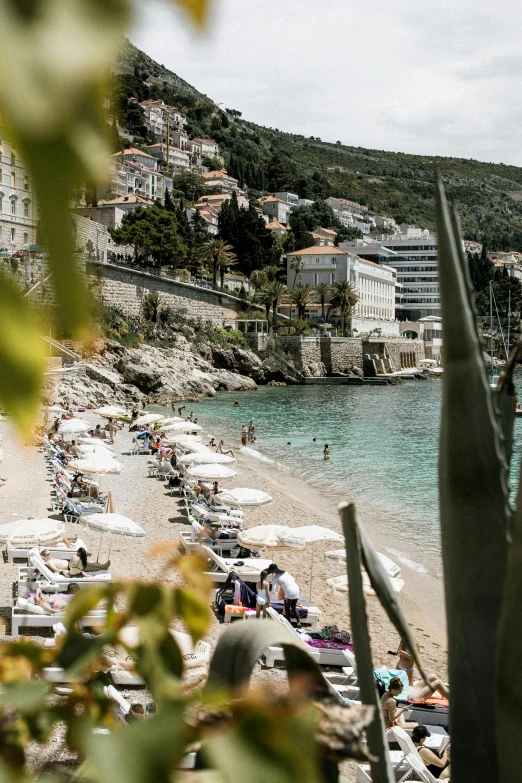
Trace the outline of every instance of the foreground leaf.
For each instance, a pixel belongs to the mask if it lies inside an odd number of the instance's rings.
[[[88,311],[88,299],[84,285],[73,261],[74,241],[69,207],[72,192],[88,181],[97,182],[105,177],[109,148],[106,142],[107,130],[102,104],[102,85],[108,59],[112,57],[129,18],[129,3],[125,0],[76,0],[72,2],[49,0],[44,2],[18,3],[11,0],[0,0],[3,40],[0,50],[0,106],[7,134],[30,170],[41,215],[43,238],[47,247],[60,317],[66,329],[77,334],[85,333]]]
[[[185,11],[186,11],[191,18],[198,26],[202,27],[206,23],[208,12],[210,5],[210,0],[172,0],[170,1],[180,6]]]
[[[349,605],[361,701],[366,705],[372,705],[375,709],[374,719],[367,729],[368,744],[370,752],[375,759],[370,761],[372,783],[393,783],[394,779],[389,760],[384,731],[383,713],[379,701],[373,673],[374,668],[368,626],[368,622],[361,570],[361,548],[359,530],[357,524],[354,504],[340,506],[340,511],[345,539],[349,588]]]
[[[44,367],[44,343],[40,336],[37,321],[27,302],[13,282],[4,275],[0,273],[0,401],[21,431],[27,434],[34,423],[40,404],[40,392]]]
[[[450,709],[450,731],[458,740],[452,747],[452,778],[461,782],[476,781],[480,769],[480,780],[491,781],[498,778],[495,739],[495,690],[493,673],[496,659],[496,641],[507,558],[507,531],[510,525],[511,510],[509,504],[505,455],[468,295],[467,284],[462,270],[458,245],[440,178],[436,190],[439,275],[444,336],[443,353],[444,373],[439,465],[439,492],[449,649]]]

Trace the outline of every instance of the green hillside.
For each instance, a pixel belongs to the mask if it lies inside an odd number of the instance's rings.
[[[457,204],[466,238],[484,241],[491,249],[522,249],[522,168],[457,158],[432,157],[374,150],[337,143],[331,143],[253,124],[242,118],[239,112],[215,106],[210,99],[163,66],[158,64],[127,41],[119,56],[116,90],[121,107],[125,97],[132,95],[140,100],[147,98],[161,98],[189,111],[189,135],[207,135],[218,141],[225,157],[227,170],[256,195],[263,192],[289,190],[304,198],[321,199],[333,195],[355,200],[367,205],[377,213],[392,216],[399,222],[408,221],[424,228],[434,228],[433,180],[435,169],[441,172],[449,194]],[[141,142],[138,132],[136,142]]]

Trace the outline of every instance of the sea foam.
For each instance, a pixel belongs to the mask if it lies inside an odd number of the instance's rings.
[[[413,570],[419,573],[428,573],[428,569],[422,564],[416,562],[412,560],[405,556],[402,552],[386,547],[387,551],[393,555],[398,560],[404,565]]]

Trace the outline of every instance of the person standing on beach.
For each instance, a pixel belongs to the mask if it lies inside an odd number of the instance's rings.
[[[109,417],[108,422],[107,429],[109,433],[110,437],[110,443],[114,445],[114,437],[117,431],[117,429],[115,425],[112,417]]]
[[[255,431],[255,427],[253,421],[254,420],[250,420],[248,428],[248,440],[249,442],[253,440]]]
[[[248,432],[248,430],[246,424],[242,424],[241,433],[241,442],[242,446],[247,446]]]
[[[266,571],[267,575],[274,575],[272,586],[272,590],[279,588],[284,602],[284,615],[291,624],[293,614],[296,620],[297,627],[301,628],[300,616],[297,608],[297,604],[300,594],[299,588],[293,577],[288,572],[281,569],[273,562]]]
[[[324,459],[325,461],[329,460],[330,455],[329,454],[329,448],[328,444],[325,444],[323,452]]]
[[[402,640],[401,641],[396,654],[399,656],[399,660],[396,666],[396,669],[405,671],[407,675],[409,685],[412,686],[414,681],[414,661],[413,656],[409,653]]]
[[[256,618],[259,619],[262,610],[264,620],[267,616],[267,607],[270,606],[270,584],[267,578],[268,574],[267,570],[263,570],[260,575],[260,580],[256,586]]]

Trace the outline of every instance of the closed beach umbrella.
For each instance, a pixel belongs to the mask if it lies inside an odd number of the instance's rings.
[[[240,487],[229,490],[225,490],[216,496],[224,505],[237,506],[260,506],[268,503],[272,501],[272,497],[268,493],[254,489]]]
[[[208,453],[202,452],[193,452],[185,455],[179,458],[179,462],[186,465],[193,464],[206,464],[210,463],[219,464],[228,464],[233,463],[236,461],[233,457],[213,452],[209,449]]]
[[[141,426],[157,422],[163,420],[164,418],[161,414],[151,413],[147,413],[140,416],[135,420],[134,424],[140,426]]]
[[[104,509],[104,514],[116,514],[116,508],[112,493],[109,489],[107,494],[106,501]]]
[[[292,549],[305,548],[305,542],[299,545],[297,540],[294,544],[290,542],[289,532],[291,528],[281,525],[261,525],[238,533],[237,540],[240,545],[252,549],[267,549],[288,551]],[[285,536],[288,543],[284,543]]]
[[[126,415],[129,412],[124,408],[119,406],[111,405],[107,405],[101,407],[94,410],[94,414],[95,413],[103,417],[117,417]]]
[[[202,465],[195,465],[188,470],[188,475],[194,478],[201,479],[215,480],[231,478],[235,476],[237,473],[224,465],[212,463],[214,464]]]
[[[62,421],[59,426],[59,431],[63,433],[76,433],[85,432],[91,428],[90,424],[84,420],[76,418],[71,419]]]
[[[83,457],[72,460],[68,463],[68,467],[85,474],[105,474],[112,473],[119,474],[123,468],[122,464],[108,456],[96,452]]]
[[[5,543],[9,542],[14,545],[21,546],[33,546],[49,544],[57,541],[61,539],[63,535],[63,524],[52,519],[44,518],[46,519],[28,519],[20,520],[0,525],[0,542]]]
[[[124,535],[136,537],[142,537],[146,535],[145,530],[134,521],[118,513],[96,513],[98,514],[87,515],[83,517],[81,521],[85,521],[88,526],[104,532],[108,532],[120,535]]]

